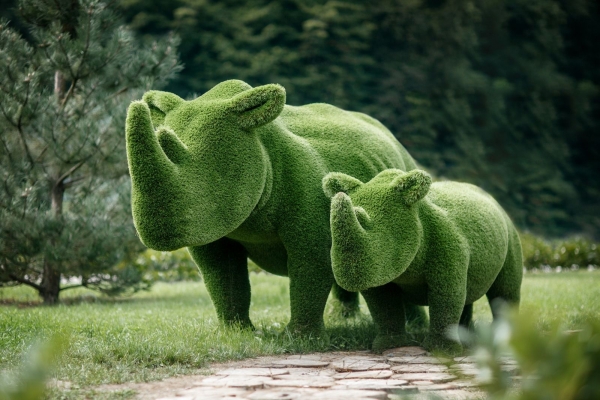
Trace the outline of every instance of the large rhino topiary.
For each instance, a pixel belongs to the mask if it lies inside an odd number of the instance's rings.
[[[152,249],[168,251],[187,246],[202,274],[220,321],[249,326],[250,287],[247,268],[248,257],[266,271],[290,277],[291,330],[305,334],[320,335],[323,329],[323,313],[327,298],[334,282],[330,259],[329,200],[321,190],[321,180],[329,171],[340,171],[366,181],[387,168],[414,169],[416,164],[405,149],[382,124],[367,115],[342,110],[328,104],[313,104],[299,107],[285,106],[285,89],[279,85],[271,84],[253,88],[242,81],[232,80],[221,83],[194,101],[186,101],[171,93],[151,91],[129,106],[126,125],[127,154],[132,182],[132,202],[134,222],[142,242]],[[337,288],[338,298],[356,304],[357,296]]]

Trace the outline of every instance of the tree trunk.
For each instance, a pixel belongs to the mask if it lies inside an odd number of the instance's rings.
[[[57,304],[59,299],[61,274],[59,266],[52,261],[46,258],[44,261],[44,268],[39,293],[42,298],[45,305],[53,305]],[[62,217],[64,190],[64,185],[60,182],[56,182],[52,189],[51,196],[51,208],[53,216],[58,220]]]
[[[53,215],[56,219],[60,218],[62,214],[63,204],[64,190],[64,186],[62,182],[58,182],[52,187],[51,198],[51,207]]]
[[[43,278],[40,287],[39,293],[42,298],[45,305],[54,305],[58,303],[60,290],[60,283],[61,275],[55,266],[51,263],[46,261],[44,265]]]

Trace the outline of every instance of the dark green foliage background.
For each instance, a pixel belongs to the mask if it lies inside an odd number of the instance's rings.
[[[600,40],[600,4],[595,0],[412,0],[336,1],[314,0],[117,0],[118,5],[132,27],[142,35],[152,36],[174,30],[182,37],[181,58],[186,68],[166,89],[185,97],[202,93],[225,79],[237,78],[256,86],[267,83],[280,83],[286,88],[289,104],[297,105],[323,101],[344,108],[365,112],[383,121],[422,165],[437,176],[478,184],[497,198],[520,228],[548,236],[562,236],[576,231],[600,239],[600,180],[595,177],[600,171],[600,52],[597,47]],[[0,14],[14,20],[14,0],[2,1]]]
[[[365,112],[383,121],[421,164],[436,176],[475,183],[495,196],[521,228],[556,237],[577,231],[600,238],[600,181],[595,177],[600,171],[600,96],[600,53],[596,44],[600,42],[600,6],[596,0],[432,0],[398,1],[248,0],[119,0],[132,27],[145,36],[175,30],[182,37],[181,58],[186,67],[167,89],[185,97],[202,93],[223,80],[237,78],[256,86],[274,82],[285,86],[289,104],[297,105],[323,101],[344,108]]]

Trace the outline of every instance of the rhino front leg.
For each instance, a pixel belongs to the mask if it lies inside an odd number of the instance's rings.
[[[380,352],[390,348],[405,346],[409,344],[405,328],[406,318],[405,308],[401,288],[392,282],[382,286],[371,288],[361,292],[367,304],[374,322],[378,329],[378,333],[372,345],[373,351]]]
[[[466,290],[466,282],[463,284],[458,284],[449,291],[446,286],[437,286],[431,285],[428,295],[430,320],[430,331],[425,341],[424,346],[427,350],[440,351],[450,354],[457,354],[462,351],[462,347],[460,343],[451,338],[458,337],[457,327],[460,321],[465,306]]]
[[[291,318],[287,328],[291,332],[305,337],[316,338],[328,343],[323,320],[323,315],[328,296],[331,290],[334,280],[330,264],[328,250],[326,245],[311,249],[307,243],[295,243],[288,251],[288,274],[290,281],[290,298]],[[327,239],[323,242],[327,245]]]
[[[305,337],[318,338],[327,342],[329,338],[326,336],[323,318],[323,314],[329,293],[331,289],[333,281],[333,276],[330,280],[328,275],[332,275],[330,271],[326,271],[326,268],[319,268],[315,262],[310,260],[304,260],[297,262],[293,262],[288,263],[290,283],[290,298],[291,318],[287,328],[292,332]]]
[[[230,325],[238,324],[243,327],[253,328],[249,315],[249,311],[251,296],[251,291],[247,267],[247,253],[243,246],[232,240],[223,238],[207,245],[187,248],[201,271],[203,279],[215,308],[220,322]]]

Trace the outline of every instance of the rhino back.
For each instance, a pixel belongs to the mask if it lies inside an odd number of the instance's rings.
[[[399,168],[405,170],[410,170],[416,168],[416,163],[405,149],[385,126],[375,119],[362,113],[346,111],[328,104],[318,103],[296,107],[287,105],[281,115],[282,123],[295,135],[300,137],[322,157],[329,171],[338,171],[350,174],[361,180],[366,181],[373,177],[373,172],[378,172],[388,168]]]

